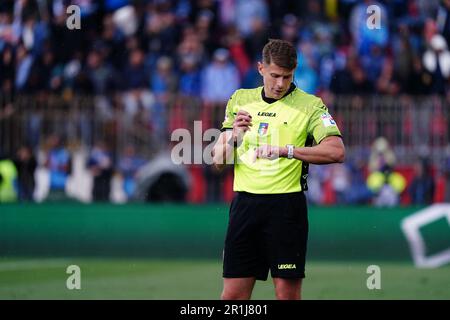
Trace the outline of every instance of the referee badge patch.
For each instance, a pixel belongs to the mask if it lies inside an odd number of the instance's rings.
[[[266,134],[268,129],[268,125],[270,124],[267,123],[260,123],[258,131],[258,134],[261,136]]]
[[[334,120],[330,114],[328,113],[324,113],[321,115],[321,119],[325,127],[331,126],[335,126],[336,124]]]

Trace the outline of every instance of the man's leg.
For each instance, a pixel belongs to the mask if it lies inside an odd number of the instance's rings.
[[[301,289],[302,279],[293,279],[277,278],[273,278],[275,288],[276,298],[279,300],[301,300]]]
[[[255,283],[256,279],[255,277],[250,277],[246,278],[224,278],[223,291],[221,297],[222,300],[250,300],[251,296]]]

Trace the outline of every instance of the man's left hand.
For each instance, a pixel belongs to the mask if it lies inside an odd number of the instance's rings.
[[[283,155],[284,148],[276,146],[266,145],[262,145],[255,149],[255,162],[257,158],[259,158],[273,160],[277,159],[278,158]]]

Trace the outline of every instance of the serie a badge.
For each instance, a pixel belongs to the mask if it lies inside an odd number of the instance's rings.
[[[266,134],[268,129],[269,124],[267,123],[260,123],[258,131],[259,136],[262,136]]]

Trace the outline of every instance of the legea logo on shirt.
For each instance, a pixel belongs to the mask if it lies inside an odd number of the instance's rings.
[[[258,112],[257,116],[258,114],[258,116],[269,117],[276,117],[276,113],[268,112]]]
[[[258,134],[261,136],[266,134],[268,129],[269,124],[267,123],[260,123],[258,131]]]
[[[334,120],[330,114],[328,113],[324,113],[321,115],[321,119],[325,127],[331,126],[335,126],[336,124]]]

